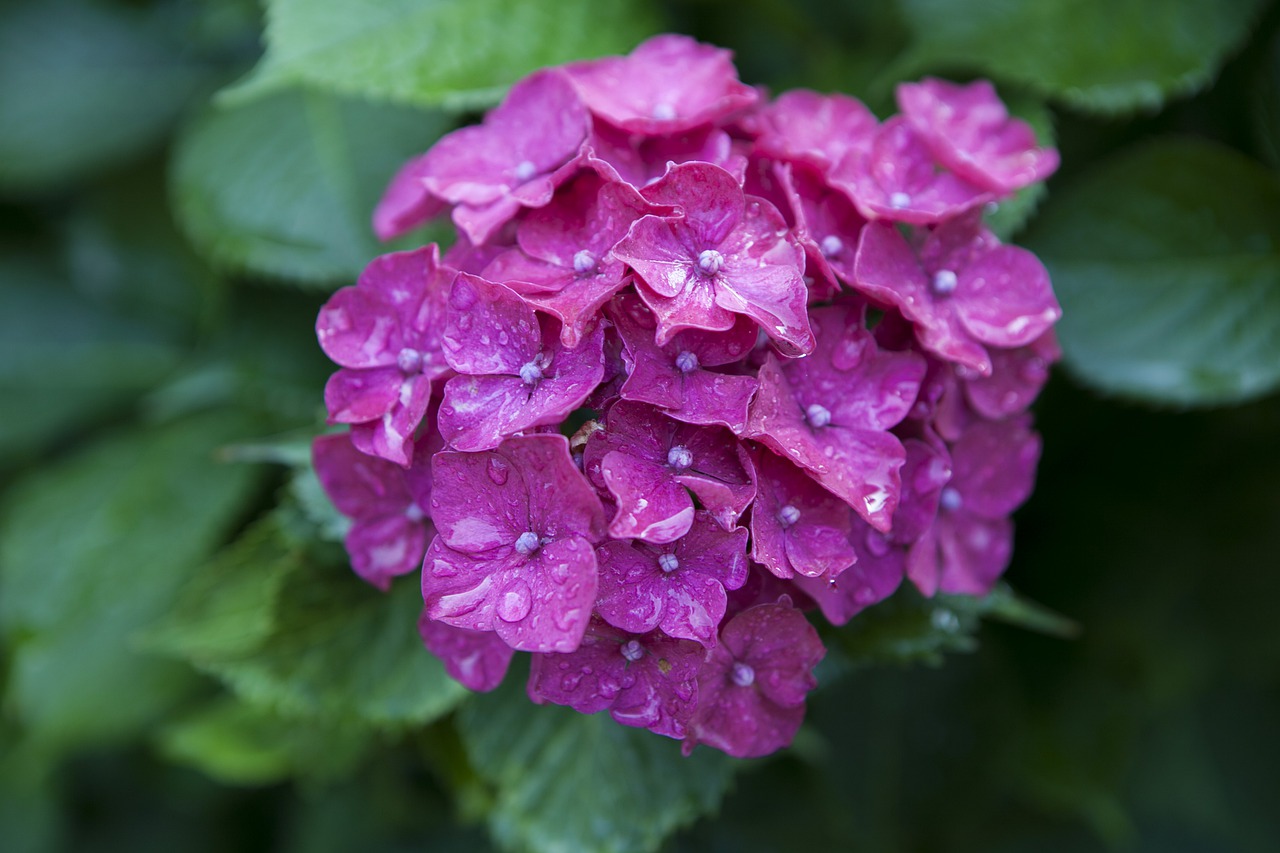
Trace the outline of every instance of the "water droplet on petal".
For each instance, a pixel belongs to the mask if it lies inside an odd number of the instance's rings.
[[[487,465],[487,474],[490,480],[496,485],[500,486],[505,485],[508,479],[510,467],[508,463],[501,457],[496,455],[491,455]]]
[[[506,622],[512,623],[522,620],[529,614],[532,604],[532,597],[528,586],[522,579],[516,579],[499,598],[495,610],[496,616]]]

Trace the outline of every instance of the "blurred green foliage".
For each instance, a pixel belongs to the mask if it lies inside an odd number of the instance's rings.
[[[0,733],[0,850],[19,851],[651,850],[1080,851],[1268,851],[1279,849],[1280,637],[1274,613],[1280,596],[1280,231],[1280,10],[1265,0],[1017,2],[1013,0],[690,0],[533,3],[449,0],[182,0],[24,0],[0,9]],[[350,574],[338,543],[343,531],[307,466],[306,443],[322,426],[321,389],[329,368],[314,342],[313,319],[324,298],[383,250],[367,227],[371,208],[396,168],[536,66],[622,51],[656,31],[681,31],[733,49],[746,82],[854,93],[883,115],[893,109],[893,84],[922,75],[991,76],[1013,109],[1062,150],[1064,166],[1047,186],[1002,206],[992,224],[1042,254],[1060,291],[1066,363],[1037,408],[1045,449],[1036,495],[1022,512],[1010,583],[986,599],[923,599],[906,591],[824,637],[831,650],[795,747],[773,758],[738,763],[702,747],[688,760],[667,740],[526,700],[518,671],[498,693],[469,698],[422,649],[413,628],[420,598],[411,578],[383,596]]]

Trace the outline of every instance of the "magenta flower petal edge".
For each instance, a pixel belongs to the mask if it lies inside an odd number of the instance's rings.
[[[542,70],[517,83],[481,124],[454,131],[400,169],[374,215],[374,230],[385,239],[447,214],[459,230],[456,244],[385,255],[327,302],[316,323],[319,344],[338,367],[324,392],[330,423],[348,430],[316,439],[312,464],[335,507],[352,521],[346,544],[356,574],[382,591],[398,576],[420,571],[422,642],[464,687],[487,692],[502,683],[515,652],[531,654],[530,700],[609,714],[617,723],[742,757],[762,756],[789,745],[801,723],[824,649],[814,621],[843,625],[908,583],[924,594],[988,594],[1009,565],[1013,544],[1012,513],[1031,495],[1041,446],[1028,412],[1059,353],[1053,328],[1061,313],[1043,265],[1025,249],[1004,245],[982,223],[989,207],[1054,172],[1059,157],[1007,111],[991,84],[927,80],[898,88],[900,114],[881,121],[853,97],[795,90],[773,98],[739,80],[729,52],[677,34],[643,42],[633,53]]]

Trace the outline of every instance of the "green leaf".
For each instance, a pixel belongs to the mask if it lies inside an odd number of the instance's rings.
[[[1254,131],[1262,156],[1272,167],[1280,168],[1280,31],[1278,31],[1270,44],[1264,60],[1259,69],[1254,91],[1253,108],[1250,112],[1253,119]]]
[[[384,729],[426,723],[450,711],[468,692],[447,676],[441,663],[424,649],[415,627],[423,603],[415,580],[404,578],[386,595],[359,581],[349,567],[310,556],[301,566],[291,566],[292,557],[282,558],[288,547],[273,531],[274,541],[261,552],[262,545],[250,541],[237,543],[230,554],[207,565],[182,594],[181,613],[161,627],[153,641],[226,682],[242,698],[286,716],[342,723],[359,722]],[[228,593],[201,605],[201,590],[227,586]],[[280,582],[259,575],[284,574]],[[254,585],[264,594],[253,600]],[[245,559],[255,553],[264,560]]]
[[[296,776],[330,778],[346,774],[365,752],[370,740],[367,730],[323,725],[282,718],[262,709],[231,699],[223,698],[166,726],[158,735],[158,746],[168,760],[198,769],[218,782],[237,785],[262,785],[275,783]]]
[[[1144,0],[987,0],[959,4],[950,0],[898,0],[917,41],[901,62],[913,76],[925,70],[959,68],[1016,82],[1086,112],[1113,113],[1157,108],[1166,100],[1191,94],[1209,84],[1226,58],[1243,44],[1266,0],[1173,0],[1155,5]]]
[[[340,93],[450,109],[474,108],[496,102],[505,88],[537,68],[584,58],[625,52],[659,28],[649,4],[633,0],[561,0],[555,3],[531,3],[520,0],[370,0],[356,5],[338,0],[272,0],[268,4],[267,53],[248,79],[227,92],[228,100],[241,101],[302,82]]]
[[[1235,403],[1265,394],[1280,384],[1280,177],[1249,159],[1215,144],[1189,139],[1165,138],[1125,151],[1091,169],[1061,191],[1043,211],[1024,242],[1046,262],[1065,313],[1058,330],[1068,367],[1083,381],[1100,390],[1155,402],[1194,405]]]
[[[986,223],[1002,240],[1008,241],[1023,228],[1034,215],[1047,194],[1046,184],[1040,182],[1018,191],[1010,199],[1000,202],[995,212],[986,217]],[[1010,113],[1027,122],[1034,130],[1039,146],[1052,148],[1056,143],[1052,113],[1042,101],[1025,96],[1004,97]]]
[[[213,450],[253,429],[235,413],[211,412],[179,422],[121,432],[35,472],[13,486],[0,513],[0,627],[13,652],[6,705],[35,741],[57,747],[126,737],[149,723],[185,692],[191,677],[182,667],[138,652],[134,635],[169,608],[182,581],[216,545],[252,496],[259,478],[257,468],[217,464]]]
[[[716,809],[740,763],[712,749],[699,749],[689,758],[681,757],[679,743],[644,730],[619,725],[607,713],[585,716],[565,707],[531,705],[516,672],[512,672],[498,691],[472,699],[459,714],[460,733],[477,771],[497,789],[489,826],[500,844],[511,849],[538,851],[654,851],[671,832]]]
[[[261,520],[189,578],[163,619],[144,636],[144,643],[148,649],[173,656],[198,659],[255,652],[269,637],[275,625],[276,611],[286,579],[304,563],[300,546],[288,539],[283,532],[278,514],[272,514]]]
[[[372,234],[372,210],[396,170],[407,160],[425,150],[445,128],[443,115],[332,97],[318,92],[295,90],[233,108],[211,108],[179,137],[170,186],[179,223],[198,250],[216,265],[263,275],[323,284],[351,281],[371,259],[391,248],[378,243]]]
[[[47,257],[21,251],[6,251],[0,266],[0,280],[4,281],[5,307],[0,313],[0,393],[5,401],[5,414],[0,420],[0,464],[64,438],[70,429],[101,415],[151,387],[174,368],[180,354],[170,341],[152,328],[108,310],[72,290],[66,284],[60,271]]]
[[[69,183],[94,170],[128,158],[158,144],[177,117],[200,89],[211,83],[209,69],[188,59],[161,19],[115,5],[64,0],[7,4],[0,14],[0,187],[21,191],[38,191]]]

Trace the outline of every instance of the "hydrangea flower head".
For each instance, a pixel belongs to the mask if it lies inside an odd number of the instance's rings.
[[[824,649],[811,619],[844,625],[910,580],[925,594],[984,594],[1010,562],[1013,511],[1030,493],[1040,446],[1027,412],[1059,354],[1052,328],[1060,313],[1043,266],[1027,251],[1001,244],[983,224],[984,207],[1048,175],[1058,161],[982,82],[960,87],[932,79],[898,88],[901,114],[880,121],[856,98],[796,90],[773,99],[738,80],[729,52],[676,34],[646,40],[629,55],[577,62],[526,76],[481,123],[449,133],[395,175],[373,218],[378,234],[389,238],[448,211],[459,234],[452,247],[386,255],[329,301],[316,324],[321,346],[340,367],[325,390],[330,421],[350,429],[315,441],[314,466],[327,493],[352,523],[346,542],[356,572],[382,590],[421,565],[420,637],[456,680],[476,691],[502,683],[517,652],[532,654],[527,695],[682,740],[686,753],[701,742],[738,757],[761,756],[787,745],[798,730]]]

